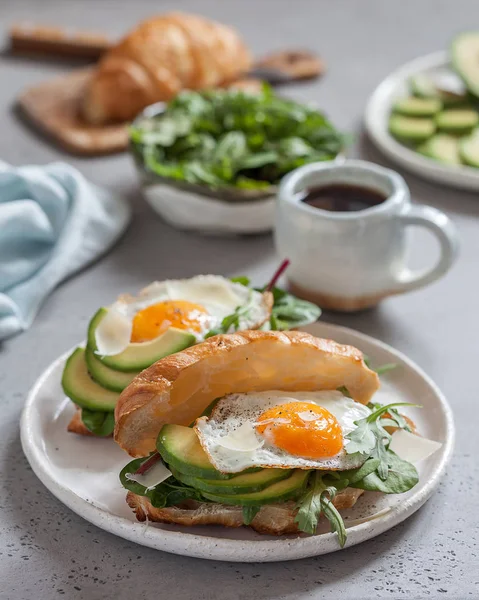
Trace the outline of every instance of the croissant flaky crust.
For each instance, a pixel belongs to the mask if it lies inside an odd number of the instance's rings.
[[[128,492],[127,497],[127,503],[134,511],[138,520],[143,522],[147,519],[154,522],[171,523],[187,526],[206,525],[220,525],[228,527],[239,527],[243,525],[243,518],[242,507],[215,503],[204,503],[193,501],[187,501],[180,506],[176,506],[160,509],[153,507],[147,497]],[[295,520],[297,510],[294,501],[263,505],[249,526],[261,534],[277,535],[299,533],[298,526]],[[346,488],[335,496],[333,503],[338,510],[350,508],[354,506],[359,497],[363,494],[363,490],[350,488]]]
[[[83,114],[87,121],[94,124],[102,124],[113,121],[130,121],[147,105],[160,101],[169,101],[185,88],[193,90],[214,87],[237,79],[251,67],[252,60],[248,50],[236,32],[228,26],[194,15],[179,13],[170,13],[162,16],[151,18],[143,22],[103,56],[86,90],[83,102]]]
[[[366,366],[361,352],[355,348],[324,339],[317,338],[307,333],[298,331],[244,331],[231,334],[219,335],[161,360],[139,374],[121,394],[115,410],[115,441],[132,456],[139,457],[146,456],[155,449],[156,438],[164,423],[187,425],[194,421],[212,401],[231,393],[272,390],[276,389],[296,391],[332,390],[345,386],[356,401],[366,404],[379,387],[378,375]]]

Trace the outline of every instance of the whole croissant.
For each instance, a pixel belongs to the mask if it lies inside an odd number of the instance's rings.
[[[160,101],[168,101],[184,89],[198,89],[212,87],[234,80],[251,67],[251,57],[246,47],[234,30],[226,26],[195,15],[179,13],[171,13],[146,20],[103,56],[84,94],[82,109],[85,119],[92,124],[102,124],[107,122],[131,120],[147,105]]]

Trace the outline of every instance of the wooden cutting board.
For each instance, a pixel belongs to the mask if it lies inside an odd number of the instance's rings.
[[[65,149],[76,154],[84,154],[97,155],[122,151],[127,147],[128,141],[127,124],[113,124],[105,126],[98,126],[90,125],[81,118],[80,104],[84,88],[93,71],[93,67],[77,70],[71,73],[26,89],[18,98],[18,104],[25,116],[31,120],[35,126]]]

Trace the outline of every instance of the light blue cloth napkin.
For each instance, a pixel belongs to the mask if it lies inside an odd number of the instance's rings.
[[[130,219],[130,209],[126,199],[91,184],[75,168],[63,163],[55,163],[41,167],[31,166],[16,168],[0,161],[0,341],[28,328],[34,319],[44,299],[61,281],[93,261],[108,249],[124,231]]]

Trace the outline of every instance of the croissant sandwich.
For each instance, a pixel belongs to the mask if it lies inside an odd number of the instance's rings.
[[[102,124],[113,121],[130,121],[147,105],[160,101],[168,101],[185,89],[199,89],[213,87],[233,81],[248,70],[252,63],[250,53],[236,32],[228,26],[194,15],[179,13],[169,13],[143,22],[103,56],[85,91],[82,108],[85,119],[92,124]]]
[[[122,393],[115,409],[115,441],[134,458],[122,471],[119,478],[127,491],[127,501],[139,519],[184,525],[217,524],[233,527],[248,525],[260,533],[281,534],[302,532],[315,534],[320,515],[327,517],[342,546],[346,541],[346,530],[339,510],[352,507],[365,490],[393,493],[406,492],[419,482],[416,468],[393,451],[397,433],[416,440],[414,422],[399,413],[393,404],[384,406],[370,402],[379,385],[378,375],[366,365],[359,350],[302,332],[243,331],[213,337],[195,346],[162,359],[138,375]]]

